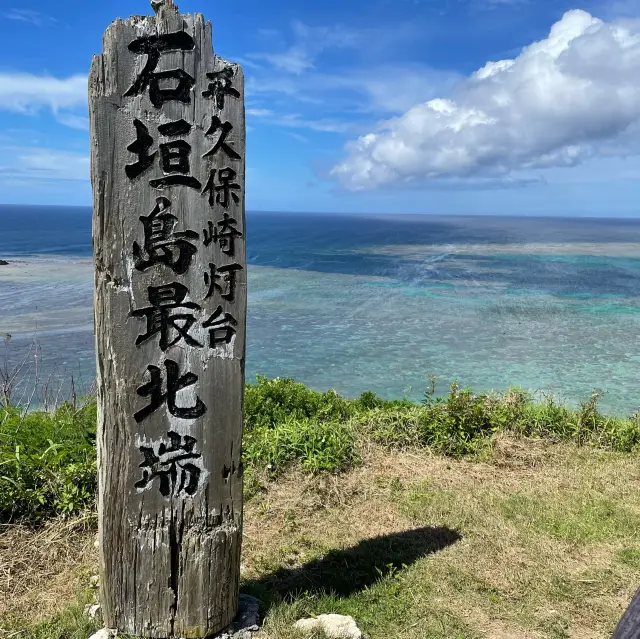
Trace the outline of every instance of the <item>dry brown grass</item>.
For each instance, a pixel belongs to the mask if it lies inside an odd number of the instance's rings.
[[[80,587],[87,584],[97,565],[97,551],[94,545],[96,534],[96,517],[92,512],[69,520],[55,520],[39,529],[18,525],[0,525],[0,621],[5,615],[22,618],[37,622],[53,615],[74,600]]]
[[[606,638],[639,584],[633,569],[617,562],[616,555],[620,550],[639,544],[638,531],[630,530],[627,538],[574,540],[539,528],[540,522],[515,521],[504,516],[503,503],[507,497],[522,495],[537,499],[543,508],[561,508],[567,495],[596,493],[633,512],[640,513],[640,472],[637,456],[618,455],[587,448],[503,438],[496,442],[491,459],[485,462],[454,460],[421,452],[392,452],[374,447],[365,450],[363,467],[342,478],[324,477],[309,478],[295,472],[269,486],[265,494],[247,507],[245,549],[245,578],[258,577],[279,568],[301,566],[329,549],[346,549],[365,539],[428,525],[449,527],[461,531],[463,540],[413,565],[404,574],[405,596],[428,599],[414,604],[415,628],[402,628],[403,636],[419,638],[455,636],[431,627],[423,615],[455,617],[466,629],[460,637],[527,638],[551,637]],[[269,639],[283,639],[292,636],[288,626],[291,620],[284,610],[281,623],[270,624]],[[382,619],[367,628],[372,638],[392,636],[395,621]],[[343,600],[337,607],[359,609],[357,593],[351,602]],[[598,521],[584,523],[586,536]],[[418,498],[418,507],[411,506],[413,496]]]
[[[269,609],[263,639],[291,639],[296,636],[290,627],[297,617],[311,613],[338,612],[354,615],[370,638],[443,639],[487,637],[495,639],[605,639],[638,586],[638,566],[620,561],[621,550],[640,549],[640,530],[626,525],[640,519],[640,467],[638,457],[558,444],[503,438],[496,440],[492,454],[485,462],[458,460],[432,455],[428,451],[394,452],[371,445],[362,450],[363,465],[343,476],[309,476],[294,470],[273,482],[266,482],[264,490],[246,504],[243,561],[244,589],[260,595]],[[53,523],[39,531],[11,526],[0,530],[0,614],[42,619],[73,599],[76,590],[96,568],[93,520]],[[336,551],[349,572],[363,557],[349,554],[361,541],[422,527],[443,527],[460,532],[462,538],[435,553],[408,560],[407,566],[336,597],[322,593],[309,581],[309,593],[281,602],[268,577],[281,570],[301,581]],[[384,567],[385,557],[371,556],[365,560]]]

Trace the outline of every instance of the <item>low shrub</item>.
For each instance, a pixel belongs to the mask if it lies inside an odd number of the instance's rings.
[[[90,403],[77,410],[66,404],[53,413],[35,412],[25,415],[14,409],[0,409],[0,521],[25,520],[37,521],[50,516],[74,512],[92,506],[95,499],[97,480],[95,437],[96,433],[96,403]]]
[[[354,403],[341,397],[333,390],[323,393],[311,390],[303,384],[287,378],[278,378],[269,380],[264,376],[257,376],[255,385],[247,384],[245,395],[245,427],[249,430],[259,427],[274,427],[285,422],[289,418],[325,421],[345,421],[355,412]]]
[[[575,411],[548,397],[540,403],[524,390],[510,389],[503,393],[476,393],[453,382],[446,397],[435,397],[433,380],[421,406],[407,401],[386,401],[370,391],[355,399],[345,399],[334,391],[316,392],[293,380],[258,377],[255,384],[247,384],[245,398],[244,460],[249,493],[258,487],[258,474],[266,472],[276,475],[295,463],[309,473],[345,471],[359,462],[358,449],[361,442],[370,441],[389,448],[428,448],[437,453],[454,456],[475,455],[490,445],[496,432],[593,445],[621,452],[630,452],[640,448],[640,418],[636,415],[627,418],[603,416],[598,409],[598,397],[595,393]],[[33,412],[25,416],[13,409],[0,409],[0,521],[37,521],[50,516],[70,513],[93,506],[96,489],[96,405],[91,402],[78,411],[68,404],[51,413]]]

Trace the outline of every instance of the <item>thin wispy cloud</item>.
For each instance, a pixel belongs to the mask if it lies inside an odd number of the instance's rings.
[[[87,77],[83,75],[77,75],[62,79],[49,76],[41,76],[25,73],[0,73],[0,110],[10,111],[27,115],[36,115],[44,110],[52,112],[60,124],[72,128],[82,130],[88,130],[88,119],[85,114],[87,107]]]
[[[61,109],[67,109],[86,106],[88,81],[86,75],[76,75],[61,79],[50,76],[25,73],[0,73],[0,109],[23,113],[34,112],[46,108],[56,112]]]
[[[61,124],[67,127],[79,130],[88,131],[89,129],[89,117],[66,113],[60,113],[56,116],[56,120]]]
[[[19,180],[34,182],[58,182],[62,181],[75,182],[85,182],[89,180],[90,170],[90,159],[87,153],[79,153],[41,147],[0,146],[0,154],[4,160],[0,164],[0,181]]]
[[[530,0],[481,0],[481,4],[486,8],[495,8],[509,6],[514,6],[526,4],[529,4]]]
[[[307,143],[310,141],[306,137],[297,133],[292,132],[288,132],[289,137],[290,137],[295,140],[302,143]]]
[[[381,118],[402,113],[418,102],[436,97],[441,91],[451,89],[462,77],[453,72],[437,71],[423,64],[397,65],[390,63],[378,65],[374,68],[362,67],[348,69],[341,73],[308,72],[293,79],[266,70],[259,74],[247,74],[247,94],[254,103],[248,114],[259,116],[266,110],[273,116],[277,105],[283,110],[294,105],[305,114],[305,120],[316,120],[318,114],[330,114],[334,121],[344,121],[344,126],[331,128],[337,132],[352,130],[357,131],[362,126],[377,122]]]
[[[292,25],[293,43],[279,52],[250,53],[247,57],[254,60],[265,61],[277,69],[294,74],[300,74],[307,70],[314,68],[317,57],[323,52],[329,49],[341,49],[357,47],[360,40],[358,32],[339,25],[328,27],[312,27],[296,20]]]
[[[596,16],[606,20],[614,20],[628,18],[640,18],[640,0],[601,0],[595,4],[592,11]]]
[[[247,108],[246,112],[247,116],[251,116],[260,118],[263,117],[270,117],[274,114],[270,109],[260,108]]]
[[[370,124],[382,117],[401,113],[418,101],[429,99],[458,81],[459,77],[455,72],[437,71],[423,64],[397,63],[389,58],[389,52],[394,50],[394,43],[403,42],[416,35],[413,25],[403,25],[378,31],[370,29],[357,30],[341,26],[310,27],[300,22],[293,24],[289,42],[278,32],[268,31],[267,39],[276,44],[279,51],[246,54],[243,61],[247,71],[246,94],[252,104],[248,114],[260,118],[268,111],[269,122],[280,126],[306,128],[316,131],[338,133],[358,130],[362,123]],[[370,53],[374,42],[384,53],[384,62],[360,61],[362,57]],[[300,110],[299,115],[290,115],[292,103]],[[332,62],[327,64],[324,55],[332,55]],[[339,66],[335,64],[336,53],[340,58]]]
[[[56,19],[43,13],[31,10],[13,8],[2,14],[6,19],[29,23],[39,27],[49,23],[56,22]]]
[[[334,133],[342,133],[347,132],[350,128],[349,123],[329,118],[322,118],[316,119],[308,118],[298,113],[279,113],[270,109],[258,108],[251,108],[247,110],[247,116],[262,120],[262,122],[287,128],[294,128],[309,129],[317,132]]]

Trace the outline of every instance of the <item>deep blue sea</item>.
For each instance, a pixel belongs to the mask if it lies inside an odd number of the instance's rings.
[[[511,385],[554,395],[576,404],[596,389],[603,394],[601,402],[606,411],[624,414],[640,408],[640,220],[629,219],[417,216],[413,215],[329,215],[255,212],[247,215],[249,278],[247,378],[260,374],[293,377],[321,390],[333,388],[351,397],[370,389],[386,397],[421,398],[430,375],[438,376],[438,392],[444,392],[453,379],[479,390],[504,389]],[[0,333],[12,336],[0,344],[0,364],[7,357],[12,367],[24,360],[17,392],[29,398],[35,378],[49,391],[72,374],[83,389],[91,383],[94,373],[92,310],[91,211],[87,208],[0,206],[0,258],[11,262],[0,268]],[[34,397],[35,403],[44,392],[41,387]]]

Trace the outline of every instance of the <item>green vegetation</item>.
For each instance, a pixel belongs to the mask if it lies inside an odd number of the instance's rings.
[[[78,410],[67,403],[54,412],[34,412],[26,415],[15,409],[0,409],[0,521],[40,521],[45,518],[61,514],[70,514],[91,506],[94,502],[97,483],[97,472],[95,439],[96,435],[96,403],[89,403]]]
[[[360,463],[360,452],[367,442],[396,450],[429,448],[433,452],[455,457],[487,455],[496,436],[507,433],[523,437],[572,442],[620,452],[631,452],[640,446],[640,419],[636,416],[625,418],[604,416],[598,410],[596,393],[576,411],[549,399],[537,403],[528,392],[516,389],[500,393],[475,393],[454,383],[446,397],[435,397],[432,384],[421,406],[405,401],[385,401],[371,392],[352,400],[343,398],[333,391],[318,393],[290,379],[269,380],[260,376],[255,384],[247,384],[245,404],[246,418],[244,454],[249,492],[255,489],[258,475],[276,476],[297,463],[305,472],[343,472]],[[0,409],[0,521],[39,521],[55,515],[70,514],[92,506],[96,490],[95,419],[96,403],[88,402],[78,410],[67,403],[53,413],[33,412],[25,416],[16,409]]]
[[[90,600],[84,592],[78,596],[76,601],[51,617],[29,625],[28,629],[24,629],[24,620],[8,617],[2,620],[2,625],[0,629],[0,636],[5,632],[8,636],[23,637],[30,639],[86,639],[99,630],[97,621],[89,618],[84,612],[85,603]]]
[[[478,639],[485,637],[552,639],[608,637],[636,587],[640,559],[640,506],[637,498],[640,422],[637,417],[615,418],[600,414],[595,394],[575,411],[546,398],[542,403],[516,388],[502,393],[475,393],[454,383],[446,397],[435,398],[431,387],[420,406],[406,401],[384,401],[371,392],[350,401],[333,392],[317,393],[292,380],[259,378],[247,387],[244,450],[247,496],[244,522],[242,591],[259,597],[265,609],[264,639],[300,639],[292,624],[301,617],[330,612],[352,615],[370,639]],[[84,604],[92,599],[91,578],[98,568],[95,541],[95,402],[77,408],[67,404],[53,413],[0,411],[0,539],[0,635],[30,639],[76,639],[103,625],[82,615]]]

